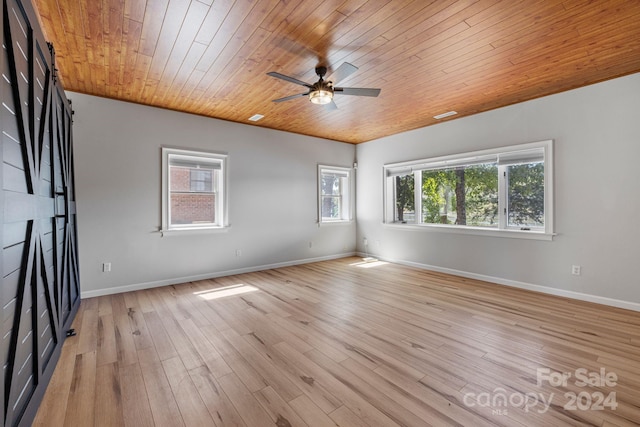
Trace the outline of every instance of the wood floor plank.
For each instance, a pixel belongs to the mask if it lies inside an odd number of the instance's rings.
[[[151,412],[156,426],[179,427],[184,425],[180,412],[160,359],[153,348],[138,350],[138,357]]]
[[[132,364],[137,363],[137,351],[135,345],[134,337],[128,314],[117,314],[114,319],[115,327],[115,332],[116,346],[118,354],[118,362],[122,365]]]
[[[234,346],[234,347],[245,359],[249,363],[259,372],[269,385],[273,387],[284,400],[289,401],[302,394],[302,392],[288,376],[282,373],[268,356],[264,356],[246,340],[232,330],[226,330],[222,332],[223,337]]]
[[[229,327],[228,329],[232,329],[242,336],[253,332],[251,327],[246,325],[245,321],[243,319],[244,314],[243,311],[244,307],[236,305],[232,309],[233,298],[226,298],[224,302],[217,300],[212,305],[215,309],[215,310]]]
[[[128,312],[135,348],[139,350],[152,347],[154,345],[144,317],[144,314],[139,307],[131,307]]]
[[[122,401],[124,425],[127,427],[154,427],[154,421],[147,394],[145,384],[140,367],[138,363],[122,365],[119,370],[120,378],[120,385],[122,393]],[[75,424],[65,424],[71,426]]]
[[[139,305],[137,297],[135,293],[133,292],[132,292],[123,293],[125,307],[128,309],[133,308],[137,308]]]
[[[280,358],[289,362],[287,368],[293,374],[302,380],[300,386],[302,391],[319,407],[326,413],[328,413],[338,408],[343,403],[338,394],[340,383],[333,377],[328,375],[310,362],[306,357],[285,343],[280,343],[273,348],[274,352],[280,356]]]
[[[294,427],[309,427],[285,401],[277,394],[273,388],[269,387],[265,387],[264,389],[254,393],[254,396],[266,411],[277,426],[284,425]]]
[[[111,299],[112,313],[115,319],[118,316],[127,315],[129,310],[126,304],[124,293],[116,294],[110,296]]]
[[[479,412],[477,407],[469,408],[464,403],[464,397],[462,392],[453,392],[445,393],[436,385],[428,379],[426,379],[416,382],[412,378],[400,375],[395,371],[386,367],[381,367],[376,369],[376,373],[380,375],[392,384],[397,385],[413,396],[421,400],[461,425],[475,425],[487,427],[494,425],[503,425],[499,416],[494,420],[487,420],[482,412]],[[483,388],[482,392],[490,392]]]
[[[202,366],[189,371],[189,375],[205,404],[217,427],[246,427],[246,425],[240,416],[237,410],[224,392],[212,373],[207,366]]]
[[[261,309],[264,314],[274,314],[282,317],[286,317],[290,315],[288,307],[279,300],[265,293],[256,292],[252,293],[244,294],[244,299],[250,302],[253,306]],[[252,281],[246,281],[247,284],[252,285]]]
[[[97,367],[95,386],[95,427],[118,427],[124,424],[122,408],[122,394],[120,385],[118,364],[115,362]]]
[[[178,354],[184,364],[186,369],[189,370],[206,364],[178,322],[186,320],[184,318],[176,319],[172,317],[163,317],[161,319],[167,334]]]
[[[93,425],[95,417],[95,403],[96,387],[96,351],[91,352],[79,353],[75,355],[75,362],[72,382],[70,386],[66,408],[65,425]]]
[[[216,328],[210,326],[202,328],[202,332],[220,353],[226,362],[251,392],[255,392],[269,385],[268,382],[224,337],[223,338]]]
[[[310,426],[317,427],[336,427],[337,424],[305,395],[301,395],[288,403],[302,419],[305,422]]]
[[[116,331],[113,316],[109,310],[108,314],[99,316],[97,330],[98,334],[97,341],[97,362],[98,366],[114,363],[118,361],[118,353],[116,339]]]
[[[211,324],[210,320],[194,307],[193,299],[189,297],[200,290],[197,285],[198,284],[191,282],[178,286],[172,286],[173,290],[172,295],[175,299],[172,304],[182,313],[186,313],[186,318],[192,319],[195,324],[200,327],[206,326],[210,326]]]
[[[253,332],[263,337],[270,331],[274,331],[270,335],[270,342],[274,344],[285,341],[301,352],[311,351],[313,347],[284,328],[280,328],[276,325],[272,324],[272,318],[252,307],[251,309],[246,310],[246,312],[251,319],[251,323],[253,326]]]
[[[157,353],[160,360],[165,360],[177,356],[177,352],[174,345],[169,336],[158,314],[154,311],[144,313],[144,318],[153,341]]]
[[[267,315],[279,328],[285,329],[307,343],[314,349],[321,351],[333,360],[337,362],[345,360],[349,357],[345,352],[340,349],[336,343],[326,339],[326,337],[316,332],[303,323],[293,318],[289,317],[285,318],[271,313]]]
[[[104,295],[106,296],[99,297],[98,300],[98,315],[101,316],[113,314],[111,302],[111,295]]]
[[[65,425],[65,416],[69,394],[74,374],[78,336],[68,338],[63,345],[61,355],[53,374],[44,396],[33,425],[38,427],[59,426]]]
[[[306,354],[313,362],[318,364],[325,369],[354,392],[360,396],[362,396],[382,413],[384,417],[378,415],[377,419],[367,411],[363,411],[358,415],[368,422],[383,422],[388,425],[390,420],[399,425],[424,426],[429,426],[429,424],[418,416],[402,407],[388,396],[385,392],[372,386],[349,370],[344,368],[342,364],[338,364],[320,353],[314,351]]]
[[[180,357],[177,357],[161,362],[181,413],[185,426],[190,426],[197,427],[210,425],[214,425],[213,419],[191,379],[187,370]]]
[[[387,381],[376,373],[358,363],[352,359],[347,359],[339,364],[370,386],[371,389],[375,390],[388,398],[391,406],[399,406],[399,412],[404,412],[408,411],[416,416],[421,420],[426,420],[430,423],[446,425],[455,423],[452,419],[439,412],[419,399],[409,393],[405,390]]]
[[[348,408],[346,406],[342,406],[330,414],[331,417],[339,427],[369,427],[369,425],[355,414]]]
[[[83,315],[81,328],[86,332],[80,335],[78,346],[78,353],[94,352],[96,350],[98,341],[98,309],[93,309],[85,310]]]
[[[83,300],[73,325],[79,335],[65,340],[59,362],[35,420],[35,426],[121,425],[128,426],[170,426],[197,425],[249,427],[300,425],[331,427],[450,425],[465,426],[640,426],[640,313],[388,263],[363,268],[359,258],[345,258]],[[498,406],[478,405],[473,396],[495,397],[497,392],[512,396],[535,393],[552,399],[552,405],[544,410],[542,401],[529,412],[521,405]],[[564,409],[571,395],[615,392],[616,410]],[[614,385],[584,386],[576,383],[577,369],[594,374],[603,369],[618,376]],[[573,375],[566,385],[558,386],[538,379],[538,369]],[[250,291],[232,295],[219,290],[248,286]]]
[[[281,426],[272,421],[269,415],[263,408],[235,374],[231,373],[219,379],[219,383],[224,391],[236,408],[243,408],[238,412],[248,426]]]
[[[372,426],[394,426],[399,425],[390,418],[387,417],[383,410],[368,402],[361,393],[349,380],[339,373],[333,372],[308,357],[308,353],[304,355],[297,352],[285,343],[282,343],[277,346],[277,350],[306,372],[310,383],[316,387],[327,391],[334,402],[342,402],[362,419]],[[315,350],[309,353],[318,353],[317,358],[327,364],[336,364],[332,360],[321,353]],[[316,395],[309,393],[308,396],[318,404],[322,405],[322,401],[314,400]]]
[[[140,309],[143,313],[154,311],[153,305],[150,299],[146,290],[138,290],[140,291],[135,291],[135,295],[136,295],[138,301],[138,305]]]
[[[192,319],[186,319],[180,322],[180,325],[193,345],[195,349],[209,369],[217,378],[228,374],[232,372],[232,370],[214,346],[209,341],[198,326],[194,323]]]
[[[191,317],[190,311],[185,305],[180,303],[180,292],[176,290],[176,285],[172,285],[162,292],[157,292],[165,308],[169,310],[173,318],[177,320],[184,320]],[[185,287],[191,285],[188,283],[184,284]]]
[[[205,280],[194,283],[194,291],[186,295],[190,300],[194,308],[198,311],[207,319],[209,324],[219,330],[228,329],[231,328],[216,310],[214,304],[210,304],[206,298],[206,294],[211,291],[213,286],[219,286],[217,285],[212,285],[213,281],[211,280]]]

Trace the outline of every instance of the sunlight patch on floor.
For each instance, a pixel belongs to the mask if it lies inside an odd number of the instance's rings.
[[[350,264],[350,266],[355,266],[361,268],[370,268],[388,264],[387,262],[381,261],[375,260],[377,261],[366,261],[354,263]]]
[[[204,291],[194,292],[194,294],[205,300],[212,300],[231,296],[252,292],[260,290],[253,286],[242,284],[235,285],[227,286]]]

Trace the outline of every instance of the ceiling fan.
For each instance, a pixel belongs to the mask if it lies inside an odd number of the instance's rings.
[[[327,66],[316,66],[315,71],[320,80],[313,84],[309,84],[298,79],[275,72],[269,72],[267,75],[309,88],[307,92],[293,95],[273,100],[273,102],[282,102],[302,97],[308,96],[310,101],[315,104],[325,105],[328,109],[338,109],[333,99],[335,94],[376,97],[380,94],[381,89],[369,88],[360,88],[334,87],[334,83],[342,80],[359,69],[350,63],[344,62],[331,76],[332,80],[324,80],[327,70]]]

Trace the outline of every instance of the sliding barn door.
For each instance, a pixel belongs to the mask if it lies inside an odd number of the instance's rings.
[[[1,81],[1,163],[0,221],[2,225],[2,258],[0,263],[2,320],[1,355],[3,364],[2,411],[2,426],[25,426],[30,425],[58,359],[63,341],[80,301],[76,236],[71,127],[71,111],[61,87],[56,83],[53,51],[44,40],[30,1],[2,0],[2,56],[0,64]]]

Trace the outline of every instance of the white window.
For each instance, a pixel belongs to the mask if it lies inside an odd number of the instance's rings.
[[[163,206],[162,215],[163,231],[172,230],[206,229],[211,228],[222,228],[228,225],[226,216],[226,179],[227,155],[185,150],[162,147],[163,189]]]
[[[385,223],[404,224],[437,227],[443,229],[490,230],[512,232],[524,232],[553,235],[553,225],[552,140],[528,144],[394,164],[384,165],[385,183],[384,193],[385,205]]]
[[[352,219],[351,214],[351,206],[352,202],[351,191],[351,169],[347,168],[319,165],[318,169],[319,219],[320,223],[348,222]]]

